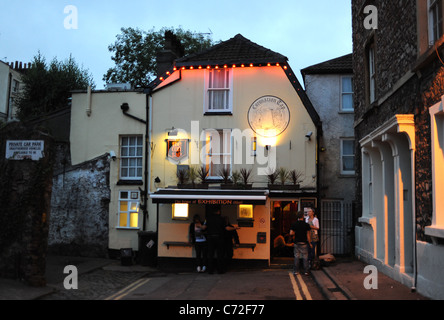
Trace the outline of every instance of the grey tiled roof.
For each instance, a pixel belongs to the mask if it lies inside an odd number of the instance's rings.
[[[317,64],[308,67],[301,70],[302,75],[309,74],[344,73],[353,73],[352,58],[352,54],[349,54]]]
[[[287,57],[259,45],[247,39],[240,34],[237,34],[236,36],[226,41],[224,41],[208,49],[198,53],[186,56],[176,60],[176,66],[178,67],[196,65],[212,65],[235,64],[248,64],[252,63],[256,65],[271,63],[284,63],[288,61]]]

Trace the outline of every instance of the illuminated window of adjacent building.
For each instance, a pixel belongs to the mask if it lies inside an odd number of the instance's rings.
[[[124,228],[138,228],[138,224],[139,206],[140,208],[139,191],[119,191],[119,221],[118,226]]]
[[[209,178],[219,178],[222,169],[226,169],[231,170],[232,154],[231,129],[227,129],[219,130],[211,129],[205,131],[205,163],[208,168],[209,174]]]
[[[342,93],[341,100],[341,111],[350,112],[354,111],[353,96],[353,77],[351,76],[343,76],[341,80],[341,95]]]
[[[182,220],[188,219],[189,215],[189,205],[185,203],[175,203],[173,204],[172,205],[172,217],[173,219]]]
[[[353,139],[341,139],[341,173],[344,174],[355,174],[355,140]]]
[[[122,179],[137,180],[142,179],[142,173],[143,151],[143,136],[121,136],[120,157],[120,178]]]
[[[205,112],[211,113],[212,112],[232,112],[232,73],[231,69],[227,68],[222,69],[217,69],[207,70],[206,85],[206,95]]]
[[[432,46],[443,34],[443,29],[442,6],[442,0],[428,0],[428,12],[429,34],[429,45]]]

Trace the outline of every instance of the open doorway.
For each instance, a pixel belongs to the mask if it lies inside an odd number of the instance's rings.
[[[298,200],[292,201],[273,201],[272,203],[270,216],[271,218],[270,229],[271,238],[272,240],[270,248],[271,252],[270,253],[272,258],[287,257],[293,257],[293,241],[289,234],[291,225],[297,220],[298,204]]]

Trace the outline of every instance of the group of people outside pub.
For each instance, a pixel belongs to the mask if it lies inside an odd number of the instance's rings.
[[[222,217],[220,207],[216,206],[207,214],[204,223],[199,215],[195,215],[192,222],[189,227],[189,238],[195,249],[197,270],[199,272],[208,272],[210,275],[216,272],[221,274],[226,272],[233,255],[233,246],[239,245],[239,238],[236,230],[240,228],[232,226],[226,217]],[[308,275],[310,269],[317,260],[317,255],[316,250],[319,239],[318,233],[319,227],[319,221],[315,215],[314,209],[309,208],[307,218],[302,211],[297,213],[297,220],[291,225],[290,232],[290,236],[294,238],[294,264],[293,269],[295,275],[301,273]],[[302,268],[299,261],[302,260]]]
[[[208,213],[203,223],[199,215],[195,215],[192,222],[189,227],[189,232],[190,242],[194,245],[196,256],[197,272],[207,272],[212,275],[215,271],[220,274],[225,273],[233,256],[233,246],[239,244],[239,238],[236,230],[240,228],[231,225],[226,217],[222,217],[220,207],[217,206],[212,209],[212,212]]]

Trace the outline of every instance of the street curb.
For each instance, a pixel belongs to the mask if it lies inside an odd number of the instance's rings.
[[[336,278],[328,268],[323,268],[323,270],[327,275],[343,292],[348,298],[350,300],[358,300],[353,294],[340,280]]]

